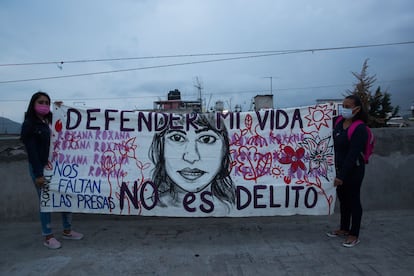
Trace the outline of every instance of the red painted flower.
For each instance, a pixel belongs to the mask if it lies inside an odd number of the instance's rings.
[[[61,120],[60,119],[56,121],[55,124],[55,129],[57,132],[61,132],[62,130],[63,125]]]
[[[303,158],[305,152],[304,148],[299,148],[295,151],[292,147],[288,146],[285,146],[282,151],[282,157],[278,159],[281,164],[291,164],[290,168],[292,173],[296,172],[298,168],[305,170],[305,165],[301,159]]]

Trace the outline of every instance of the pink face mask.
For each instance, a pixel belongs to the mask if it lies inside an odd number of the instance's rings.
[[[34,107],[34,109],[38,114],[43,116],[48,114],[50,111],[50,106],[48,105],[40,104],[36,103]]]

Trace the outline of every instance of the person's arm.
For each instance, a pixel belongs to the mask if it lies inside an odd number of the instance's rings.
[[[364,162],[361,154],[363,153],[366,143],[368,136],[365,124],[360,124],[362,125],[357,126],[354,132],[351,137],[349,149],[343,164],[337,176],[337,178],[343,181],[346,176],[356,164],[357,160],[360,162]]]
[[[39,156],[38,147],[36,143],[36,139],[35,136],[33,123],[28,121],[25,121],[22,126],[21,133],[21,139],[25,146],[28,157],[28,160],[31,165],[33,169],[33,172],[36,178],[43,177],[43,166],[41,163]]]

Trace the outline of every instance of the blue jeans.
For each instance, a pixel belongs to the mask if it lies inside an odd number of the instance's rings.
[[[52,234],[51,221],[51,213],[49,212],[41,212],[40,209],[40,204],[41,188],[38,187],[35,183],[35,178],[32,167],[29,163],[29,169],[31,177],[38,194],[39,202],[39,214],[43,236],[51,235]],[[61,213],[62,217],[62,225],[64,230],[71,230],[72,218],[72,213],[64,212]]]

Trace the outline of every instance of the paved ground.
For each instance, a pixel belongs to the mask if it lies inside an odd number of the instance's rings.
[[[327,238],[324,233],[336,227],[339,220],[338,215],[326,216],[303,216],[239,218],[182,218],[128,217],[78,214],[74,215],[76,229],[86,234],[83,241],[62,241],[63,247],[58,250],[49,250],[42,245],[42,240],[39,236],[39,226],[37,221],[10,222],[2,222],[0,226],[0,275],[252,275],[414,275],[414,210],[401,210],[399,211],[377,211],[364,213],[360,244],[351,249],[342,247],[340,238]],[[60,219],[54,215],[54,224],[59,225]]]

